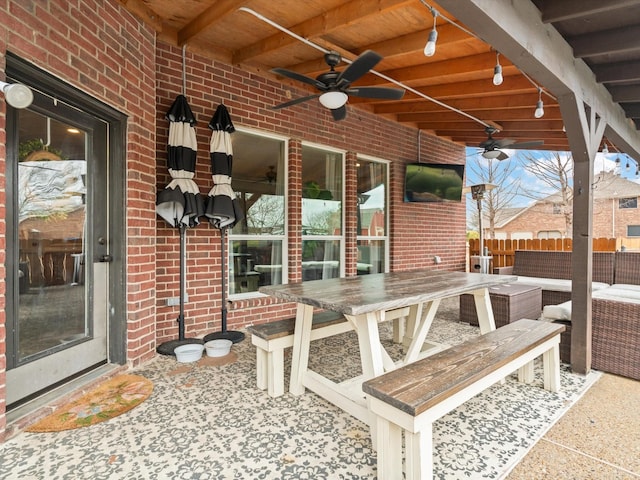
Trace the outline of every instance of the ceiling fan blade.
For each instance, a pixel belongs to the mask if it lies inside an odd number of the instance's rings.
[[[535,140],[537,141],[520,142],[509,145],[509,148],[518,149],[530,149],[528,148],[539,146],[544,144],[544,140]]]
[[[282,103],[278,105],[271,107],[271,109],[279,109],[299,104],[315,98],[317,98],[322,94],[313,94],[315,95],[311,95],[294,99],[287,102]]]
[[[400,100],[404,95],[405,91],[401,89],[382,87],[353,87],[344,91],[350,96],[366,98]]]
[[[510,157],[507,154],[501,151],[500,150],[500,154],[495,158],[500,161],[508,159]]]
[[[336,109],[331,109],[331,113],[333,117],[333,119],[337,121],[344,120],[346,117],[347,111],[346,106],[343,105],[343,106]]]
[[[494,139],[495,144],[498,148],[502,148],[510,146],[516,142],[516,140],[514,139],[506,138],[504,139]]]
[[[336,80],[336,83],[339,87],[350,84],[363,76],[382,60],[382,56],[371,50],[367,50],[360,55],[349,65],[342,71]]]
[[[319,89],[323,90],[328,88],[325,84],[315,79],[301,74],[293,71],[282,68],[272,68],[271,72],[285,77],[305,83],[313,86]]]

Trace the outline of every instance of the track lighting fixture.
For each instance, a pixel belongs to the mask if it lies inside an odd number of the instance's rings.
[[[534,117],[536,118],[540,118],[544,116],[544,111],[543,102],[541,97],[542,89],[538,88],[539,97],[537,102],[536,104],[536,108],[534,113]]]
[[[22,84],[17,83],[11,84],[0,81],[0,89],[4,94],[7,103],[14,108],[21,109],[28,107],[33,101],[33,93],[30,88]]]
[[[436,50],[436,45],[438,34],[436,27],[436,21],[438,14],[437,10],[431,7],[431,12],[433,16],[433,30],[429,33],[428,40],[425,46],[424,51],[425,56],[429,57],[434,55]]]
[[[493,84],[497,86],[501,85],[503,82],[502,67],[499,62],[499,52],[496,52],[496,64],[494,68]]]

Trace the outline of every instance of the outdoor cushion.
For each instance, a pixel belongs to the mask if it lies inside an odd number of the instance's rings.
[[[612,285],[612,287],[598,291],[593,293],[593,298],[616,301],[620,302],[629,303],[635,303],[640,304],[640,289],[633,290],[624,288],[618,288]]]
[[[571,291],[571,287],[572,281],[565,279],[557,279],[537,277],[518,276],[517,282],[530,285],[539,286],[544,290],[549,290],[569,292]],[[592,282],[592,290],[594,291],[606,288],[610,286],[609,284],[601,282]]]
[[[568,301],[558,305],[548,305],[544,306],[542,315],[543,319],[547,321],[564,320],[571,320],[571,301]]]

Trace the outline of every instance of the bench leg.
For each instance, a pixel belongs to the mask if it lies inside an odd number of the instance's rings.
[[[559,343],[557,343],[550,349],[542,354],[543,355],[544,388],[549,391],[556,392],[560,390],[560,366],[559,347]]]
[[[377,462],[377,476],[378,480],[398,480],[402,479],[402,428],[377,415],[376,426]]]
[[[268,377],[267,368],[268,360],[266,351],[256,346],[256,378],[257,388],[261,390],[266,390],[268,386]]]
[[[433,477],[433,447],[432,424],[430,423],[419,432],[413,433],[405,432],[405,453],[406,457],[405,464],[405,480],[431,480]]]
[[[277,397],[284,394],[284,349],[278,349],[267,353],[268,360],[267,367],[268,393],[270,397]]]
[[[533,382],[534,378],[534,361],[531,361],[526,364],[518,369],[518,381],[524,383],[529,384]]]
[[[296,395],[300,395],[304,394],[305,390],[303,383],[303,379],[306,373],[308,366],[308,359],[310,347],[313,313],[313,306],[299,303],[297,307],[294,335],[294,340],[291,365],[292,363],[290,385],[289,389],[291,394]]]

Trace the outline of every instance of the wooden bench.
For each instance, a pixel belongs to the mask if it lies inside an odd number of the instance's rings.
[[[284,394],[284,349],[293,346],[293,338],[295,326],[295,317],[293,317],[247,327],[247,329],[251,334],[251,340],[256,349],[257,387],[262,390],[266,390],[270,396],[276,397]],[[351,323],[340,313],[331,311],[322,311],[314,313],[312,324],[311,341],[316,340],[353,330]],[[386,312],[385,319],[394,320],[394,341],[399,342],[403,334],[399,320],[409,314],[409,308],[401,308]]]
[[[433,474],[433,449],[432,428],[433,422],[517,369],[519,382],[531,383],[533,379],[533,360],[542,354],[544,374],[544,389],[556,392],[560,388],[559,351],[560,336],[565,326],[526,319],[517,321],[375,378],[362,383],[370,410],[376,415],[375,442],[378,448],[378,479],[432,480]],[[402,431],[405,435],[405,478],[402,467]]]

